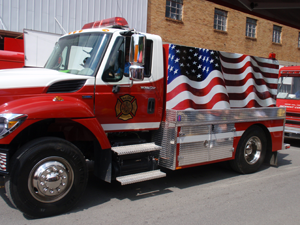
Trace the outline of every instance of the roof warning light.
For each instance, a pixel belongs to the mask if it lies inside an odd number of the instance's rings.
[[[82,28],[82,29],[97,28],[105,27],[120,28],[129,28],[127,21],[124,18],[120,17],[115,17],[111,18],[105,19],[102,20],[89,23],[85,24]]]

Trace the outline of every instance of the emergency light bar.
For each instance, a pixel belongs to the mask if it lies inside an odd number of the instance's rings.
[[[114,27],[129,28],[127,21],[124,18],[120,17],[112,17],[114,18],[110,18],[102,20],[89,23],[85,24],[82,28],[83,29],[95,28],[106,27]]]

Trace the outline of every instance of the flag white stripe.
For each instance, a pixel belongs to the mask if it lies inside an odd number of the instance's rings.
[[[277,89],[270,89],[265,85],[258,85],[256,84],[254,79],[252,78],[248,80],[247,81],[243,86],[226,86],[228,93],[242,93],[246,91],[250,86],[255,86],[255,87],[257,91],[262,93],[263,92],[269,91],[271,94],[276,95],[277,93]]]
[[[197,81],[193,81],[188,78],[187,76],[183,75],[181,75],[175,78],[172,82],[167,85],[167,93],[171,92],[174,89],[180,84],[185,83],[189,84],[192,87],[199,90],[205,88],[211,81],[213,79],[216,77],[218,77],[224,80],[224,79],[220,71],[214,70],[209,75],[205,80],[201,82]]]
[[[237,80],[241,80],[245,79],[246,76],[250,73],[252,73],[256,79],[262,79],[266,81],[268,83],[273,84],[277,84],[278,80],[277,78],[269,78],[265,77],[260,73],[254,72],[249,66],[243,73],[239,74],[231,75],[233,74],[228,74],[224,72],[223,72],[225,80],[232,80],[236,81]]]

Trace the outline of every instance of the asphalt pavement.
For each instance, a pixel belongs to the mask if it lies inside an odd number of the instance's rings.
[[[273,224],[300,224],[300,141],[290,141],[291,149],[280,151],[278,155],[278,167],[272,167],[265,165],[256,173],[245,175],[238,174],[230,169],[226,163],[222,163],[175,171],[167,171],[167,177],[151,181],[124,186],[119,185],[118,183],[108,184],[92,176],[89,179],[88,187],[82,198],[72,211],[65,214],[43,219],[31,219],[27,218],[10,204],[5,194],[3,181],[0,177],[0,223],[5,225],[16,224],[62,224],[66,225],[83,224],[158,224],[214,224],[244,224]]]

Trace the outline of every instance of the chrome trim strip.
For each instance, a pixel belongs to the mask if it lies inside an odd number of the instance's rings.
[[[229,138],[235,137],[235,132],[227,132],[229,133],[224,133],[210,134],[198,135],[182,137],[178,137],[177,139],[177,143],[183,144],[184,143],[189,143],[202,141],[209,140],[216,140],[220,139]]]
[[[130,130],[147,129],[152,129],[159,128],[160,124],[160,122],[151,122],[147,123],[129,123],[123,124],[125,123],[107,124],[102,124],[104,131],[121,130]]]
[[[268,127],[268,130],[271,132],[284,131],[284,127],[282,126],[278,126],[276,127]]]
[[[192,136],[178,137],[177,139],[177,143],[183,144],[184,143],[190,143],[208,140],[215,140],[227,138],[238,137],[242,136],[245,131],[245,130],[241,131],[232,132],[222,133],[212,134],[196,135]],[[283,126],[280,126],[276,127],[270,127],[267,129],[271,132],[283,131]]]

